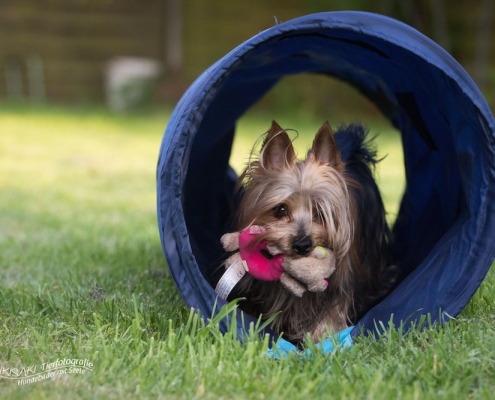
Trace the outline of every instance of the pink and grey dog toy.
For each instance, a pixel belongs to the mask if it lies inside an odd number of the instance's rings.
[[[301,297],[307,289],[312,292],[324,291],[328,285],[327,279],[335,270],[335,258],[331,250],[316,246],[308,256],[295,258],[286,256],[276,246],[270,245],[264,240],[257,240],[256,236],[265,232],[264,227],[253,225],[240,232],[228,233],[222,236],[221,241],[225,250],[229,252],[237,251],[225,261],[227,272],[230,267],[241,263],[244,270],[255,279],[266,281],[275,281],[279,280],[284,287],[296,296]]]

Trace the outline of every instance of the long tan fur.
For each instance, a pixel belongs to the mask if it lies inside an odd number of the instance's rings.
[[[358,222],[355,205],[349,190],[357,185],[344,174],[344,166],[332,131],[328,122],[321,127],[315,137],[311,151],[305,160],[298,161],[289,136],[274,120],[261,149],[259,159],[251,162],[240,177],[239,184],[242,188],[243,194],[239,209],[237,222],[239,230],[253,224],[265,226],[266,232],[259,238],[276,246],[290,257],[303,256],[294,251],[294,242],[300,238],[306,240],[310,239],[311,247],[320,246],[332,249],[336,259],[336,271],[328,280],[328,289],[319,293],[307,292],[300,298],[293,296],[277,282],[263,282],[248,278],[241,282],[239,292],[247,298],[242,308],[255,315],[263,314],[265,319],[279,312],[271,326],[290,340],[300,340],[309,332],[314,340],[319,340],[325,333],[327,328],[334,331],[347,327],[349,310],[352,306],[354,277],[360,272],[355,270],[359,266],[356,231]]]

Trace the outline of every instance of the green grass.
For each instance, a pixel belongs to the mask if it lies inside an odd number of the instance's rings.
[[[77,110],[17,107],[0,104],[0,369],[22,368],[68,358],[87,359],[94,366],[84,374],[69,374],[22,386],[12,380],[0,378],[0,397],[11,399],[45,399],[218,398],[261,399],[314,398],[385,399],[491,398],[495,380],[495,280],[492,272],[461,315],[447,325],[405,335],[399,330],[389,328],[379,342],[362,338],[351,348],[328,355],[316,353],[310,361],[292,357],[275,362],[264,356],[268,343],[253,333],[243,345],[230,334],[220,335],[217,318],[207,326],[185,306],[168,274],[158,237],[155,208],[155,169],[162,133],[168,118],[167,112],[116,116],[100,110]],[[379,125],[379,153],[388,156],[379,171],[381,185],[393,218],[403,185],[397,136],[386,127]],[[267,129],[270,119],[251,116],[241,121],[232,163],[240,168],[256,136]],[[320,121],[304,120],[278,118],[281,124],[300,129],[300,152],[306,148]]]

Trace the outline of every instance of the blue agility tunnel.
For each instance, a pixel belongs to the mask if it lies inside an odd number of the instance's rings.
[[[395,241],[393,252],[401,275],[401,282],[392,293],[366,314],[350,332],[351,336],[377,329],[377,322],[417,323],[423,315],[430,314],[433,322],[443,322],[457,315],[469,301],[484,278],[495,256],[495,120],[481,93],[463,68],[442,48],[414,29],[388,17],[362,12],[331,12],[305,16],[280,24],[260,33],[236,48],[209,68],[193,83],[175,108],[163,138],[157,170],[157,200],[159,229],[164,252],[175,283],[188,306],[196,308],[205,316],[210,316],[217,298],[213,288],[218,278],[218,266],[223,252],[219,241],[233,213],[232,195],[236,176],[228,164],[236,123],[243,113],[284,76],[301,73],[324,74],[349,83],[375,104],[401,133],[407,183],[397,220],[393,228]],[[238,314],[238,330],[244,329]],[[252,320],[246,315],[243,322]]]

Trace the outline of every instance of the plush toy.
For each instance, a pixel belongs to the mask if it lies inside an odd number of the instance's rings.
[[[264,281],[275,281],[279,280],[284,287],[296,296],[301,297],[306,290],[317,292],[325,290],[328,285],[327,279],[335,270],[335,259],[332,251],[317,245],[308,256],[295,258],[286,256],[275,246],[269,245],[264,240],[256,241],[256,236],[264,232],[264,227],[253,225],[240,232],[228,233],[222,236],[221,241],[225,251],[236,252],[225,261],[227,267],[241,261],[245,269],[253,278]]]

